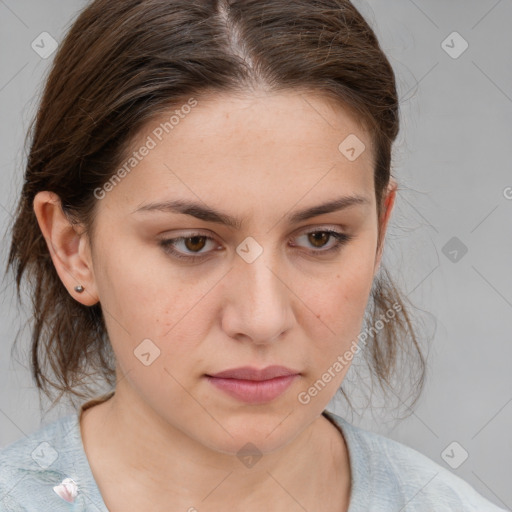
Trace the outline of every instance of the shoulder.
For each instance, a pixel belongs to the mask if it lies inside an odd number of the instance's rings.
[[[62,480],[70,476],[69,471],[75,459],[77,446],[76,439],[78,424],[77,416],[72,414],[61,418],[45,425],[33,433],[14,442],[0,449],[0,512],[9,511],[15,512],[29,510],[60,510],[63,505],[69,505],[56,494],[52,487],[60,484]]]
[[[379,505],[383,511],[390,507],[404,507],[409,506],[416,511],[426,511],[496,512],[505,511],[482,496],[467,482],[413,448],[381,435],[350,424],[343,418],[328,411],[327,416],[330,416],[342,431],[348,448],[353,480],[353,491],[354,501],[361,500],[370,510]],[[359,511],[357,507],[349,510]]]

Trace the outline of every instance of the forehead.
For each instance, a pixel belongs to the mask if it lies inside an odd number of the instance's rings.
[[[124,203],[132,209],[145,199],[160,200],[175,198],[216,199],[219,203],[232,202],[243,203],[242,193],[246,203],[263,199],[274,205],[282,203],[289,207],[302,198],[311,200],[322,199],[332,190],[332,196],[364,194],[370,196],[373,191],[373,147],[371,137],[353,113],[328,98],[302,92],[283,92],[240,95],[213,95],[195,98],[172,107],[169,111],[148,123],[132,142],[125,164],[131,156],[133,168],[116,188],[112,196],[122,197]]]

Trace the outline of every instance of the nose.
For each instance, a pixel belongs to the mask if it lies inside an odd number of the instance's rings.
[[[228,282],[225,283],[228,299],[223,311],[222,322],[223,329],[230,337],[240,340],[245,339],[257,344],[268,344],[277,341],[283,333],[290,329],[294,322],[293,303],[294,294],[287,285],[287,278],[283,265],[263,251],[263,253],[250,263],[237,255],[232,269],[227,276]]]

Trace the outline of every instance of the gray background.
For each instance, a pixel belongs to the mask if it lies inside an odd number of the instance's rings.
[[[397,74],[402,106],[402,128],[395,148],[394,173],[401,184],[387,240],[385,260],[412,303],[435,316],[435,327],[427,325],[431,337],[426,388],[419,402],[407,418],[400,422],[384,409],[385,403],[360,411],[349,418],[351,422],[411,446],[469,482],[476,490],[503,508],[512,509],[512,438],[512,381],[510,365],[512,358],[512,257],[512,69],[512,0],[375,0],[354,2],[373,27]],[[39,58],[30,45],[43,32],[48,32],[59,42],[79,10],[88,2],[77,0],[0,0],[0,181],[0,221],[3,235],[21,187],[24,161],[23,137],[37,106],[37,100],[51,60]],[[3,280],[0,328],[0,448],[34,430],[71,410],[65,405],[44,414],[47,402],[40,403],[29,373],[27,352],[30,333],[26,325],[29,312],[16,306],[12,276]],[[470,44],[467,50],[455,59],[441,45],[455,30]],[[458,443],[450,454],[457,461],[465,449],[469,456],[457,469],[449,466],[441,456],[453,441]],[[19,350],[11,359],[11,347],[19,327],[23,327]],[[3,237],[0,261],[4,269],[9,239]],[[461,39],[448,38],[451,53],[461,49]],[[330,408],[344,416],[347,410],[341,402],[333,401]]]

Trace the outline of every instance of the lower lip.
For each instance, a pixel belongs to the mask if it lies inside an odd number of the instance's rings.
[[[207,379],[214,385],[231,396],[247,403],[256,404],[269,402],[281,395],[292,383],[299,374],[284,376],[262,381],[256,381],[222,378],[207,376]]]

